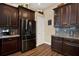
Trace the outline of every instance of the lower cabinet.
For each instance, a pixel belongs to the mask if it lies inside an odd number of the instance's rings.
[[[69,56],[79,56],[79,40],[77,39],[64,38],[60,37],[56,37],[52,36],[51,45],[52,50],[54,50],[64,55]]]
[[[55,48],[52,50],[55,50],[61,53],[62,51],[62,39],[58,37],[53,37],[52,40],[52,48]]]
[[[19,38],[5,38],[7,39],[2,39],[2,41],[1,44],[2,42],[1,47],[1,55],[7,55],[19,50]]]
[[[64,53],[64,55],[72,55],[72,56],[79,56],[79,43],[78,43],[78,40],[74,40],[74,39],[72,40],[72,39],[71,40],[64,40],[64,42],[63,42],[63,53]],[[73,40],[74,40],[74,41]]]

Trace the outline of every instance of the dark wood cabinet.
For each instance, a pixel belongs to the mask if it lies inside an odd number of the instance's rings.
[[[66,27],[64,28],[69,27],[67,28],[71,27],[75,27],[73,26],[78,27],[79,23],[78,22],[78,13],[79,9],[78,11],[79,6],[78,8],[79,4],[75,3],[68,3],[70,4],[66,4],[60,7],[54,9],[56,15],[54,16],[54,22],[55,20],[54,24],[55,28],[57,23],[59,28],[61,26],[62,27]],[[59,13],[56,11],[61,11]],[[59,16],[55,16],[57,15],[61,15]]]
[[[77,39],[75,39],[65,38],[52,36],[51,45],[52,50],[54,50],[64,55],[69,56],[79,56],[79,40]]]
[[[1,3],[0,6],[1,11],[0,12],[0,20],[1,18],[0,23],[0,27],[7,27],[5,26],[10,27],[17,28],[18,26],[18,21],[19,23],[18,18],[18,12],[17,8],[16,8],[12,6],[10,6],[6,4]]]
[[[20,40],[18,36],[17,38],[10,38],[0,39],[1,41],[1,46],[0,44],[1,50],[0,54],[3,55],[7,55],[17,51],[19,51],[20,46],[19,45]]]
[[[77,3],[77,20],[76,18],[77,22],[76,20],[76,25],[79,29],[79,3]]]
[[[61,53],[62,53],[62,39],[58,37],[52,37],[52,44],[51,42],[53,50],[55,50]]]
[[[22,19],[22,18],[26,18],[26,20],[35,20],[35,12],[29,9],[19,6],[18,8],[19,12],[19,19],[23,20]]]
[[[62,27],[69,27],[70,23],[69,22],[69,10],[68,12],[69,6],[65,6],[61,8],[61,21]]]
[[[18,12],[17,8],[13,8],[12,11],[13,9],[11,17],[11,27],[18,28],[19,23],[18,16]]]
[[[61,9],[56,9],[54,13],[55,13],[54,16],[54,20],[55,18],[54,22],[54,26],[57,27],[62,27],[61,20]]]
[[[75,39],[76,40],[72,39],[65,39],[63,42],[63,51],[64,55],[70,55],[75,56],[79,56],[79,41]]]
[[[70,27],[75,27],[76,26],[77,18],[77,4],[76,3],[68,5],[69,7],[69,11],[68,9],[69,13],[68,11],[69,15],[68,14],[69,18]]]
[[[34,11],[30,11],[30,18],[29,16],[30,20],[35,20],[35,12]]]

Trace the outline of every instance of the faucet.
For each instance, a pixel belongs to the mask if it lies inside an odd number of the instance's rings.
[[[69,34],[71,35],[69,36],[74,36],[74,31],[71,30]]]

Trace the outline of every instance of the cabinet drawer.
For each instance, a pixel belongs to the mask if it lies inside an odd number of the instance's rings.
[[[70,39],[66,38],[68,39],[64,39],[64,42],[67,42],[79,44],[79,40],[75,39]]]
[[[6,39],[6,38],[1,41],[6,42],[14,40],[11,38]]]
[[[14,37],[16,38],[6,38],[1,40],[4,42],[6,42],[16,40],[20,38],[16,37],[18,38]]]
[[[69,55],[78,56],[79,54],[79,45],[78,44],[68,43],[70,42],[65,42],[63,45],[63,51],[64,55],[68,55],[71,56]]]

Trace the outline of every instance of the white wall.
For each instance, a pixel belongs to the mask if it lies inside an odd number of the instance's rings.
[[[55,34],[54,21],[54,13],[53,9],[57,7],[58,4],[54,4],[54,5],[44,10],[44,14],[46,19],[45,20],[45,39],[44,39],[46,43],[51,44],[51,35]],[[50,20],[52,20],[52,25],[49,25],[48,27],[48,20],[52,19]]]

